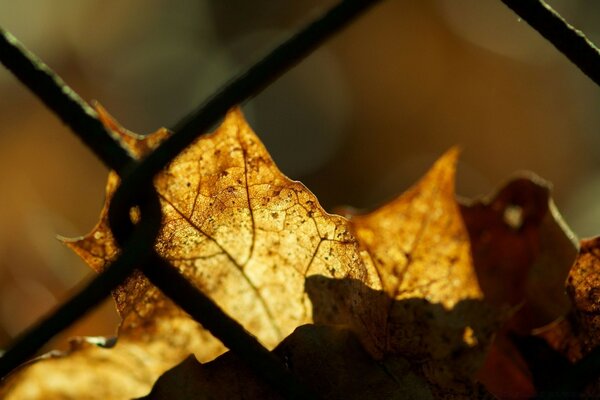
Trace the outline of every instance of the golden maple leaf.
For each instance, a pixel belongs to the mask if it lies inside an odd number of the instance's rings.
[[[442,157],[419,183],[397,199],[371,213],[350,219],[326,213],[308,188],[283,176],[238,109],[233,109],[214,133],[201,137],[179,155],[154,180],[163,212],[163,224],[155,245],[156,251],[271,350],[298,327],[308,323],[343,325],[355,332],[364,347],[375,359],[397,354],[407,358],[436,392],[467,395],[471,379],[482,360],[498,318],[483,303],[470,255],[469,239],[454,197],[455,149]],[[155,288],[140,272],[136,272],[113,294],[122,319],[115,347],[107,349],[80,338],[66,356],[43,358],[16,371],[3,382],[0,392],[6,399],[99,398],[129,398],[146,394],[160,374],[192,353],[201,361],[211,360],[226,350],[222,345]],[[66,243],[99,272],[118,256],[118,249],[107,224],[107,210],[119,179],[111,172],[107,186],[107,200],[98,225],[87,236]],[[133,137],[99,108],[103,123],[121,136],[133,155],[141,158],[169,134],[164,129],[142,139]]]

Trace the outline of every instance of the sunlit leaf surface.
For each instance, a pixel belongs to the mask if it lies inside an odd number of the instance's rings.
[[[451,151],[441,158],[420,182],[397,199],[368,214],[346,218],[326,213],[308,188],[283,176],[238,110],[232,110],[214,133],[199,138],[154,178],[163,211],[162,229],[155,245],[156,251],[271,350],[298,327],[308,323],[342,325],[354,332],[367,353],[376,361],[402,356],[411,372],[422,378],[434,397],[468,398],[477,390],[473,379],[501,317],[484,304],[473,265],[468,235],[453,193],[457,151]],[[67,354],[37,360],[12,374],[3,384],[0,392],[6,399],[124,399],[146,395],[161,374],[193,353],[202,363],[215,358],[227,349],[150,284],[139,272],[113,293],[122,320],[116,345],[108,350],[82,340]],[[119,178],[112,172],[107,187],[107,201],[98,225],[87,236],[66,243],[98,272],[119,254],[107,223],[107,210]],[[134,156],[142,157],[168,135],[164,129],[143,139],[133,138],[100,108],[103,123],[119,134]]]

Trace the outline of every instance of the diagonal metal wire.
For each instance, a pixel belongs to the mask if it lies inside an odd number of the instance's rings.
[[[148,220],[158,226],[160,219],[147,201],[140,202],[140,193],[148,193],[153,175],[157,172],[198,136],[221,117],[229,108],[255,93],[308,54],[321,43],[377,1],[357,0],[345,0],[276,49],[244,74],[235,79],[182,124],[173,137],[180,137],[164,147],[160,147],[152,154],[157,154],[148,162],[136,163],[114,138],[110,139],[91,108],[38,59],[26,50],[8,33],[1,31],[0,60],[74,130],[77,135],[107,164],[123,176],[123,183],[116,192],[110,211],[111,221],[121,221],[111,225],[115,235],[125,242],[123,253],[107,270],[52,314],[18,338],[0,360],[0,376],[3,376],[35,353],[44,342],[71,323],[109,294],[131,271],[134,265],[142,265],[142,269],[156,285],[220,339],[233,351],[276,389],[287,398],[316,398],[316,395],[296,381],[289,371],[236,322],[223,313],[220,308],[150,250],[158,230],[148,228],[139,233],[143,225],[127,226],[130,206],[139,205],[142,209],[142,221]],[[152,202],[158,198],[151,192]],[[151,263],[144,262],[144,258],[150,258]],[[145,256],[140,259],[140,249]],[[169,279],[159,279],[167,274]]]
[[[318,395],[309,388],[297,381],[289,371],[275,355],[262,346],[256,338],[250,334],[234,319],[230,317],[211,301],[212,300],[199,290],[166,261],[155,254],[142,270],[147,278],[155,285],[161,288],[161,291],[175,302],[185,311],[198,321],[216,337],[240,359],[246,362],[252,369],[275,389],[286,398],[293,399],[319,399]]]
[[[597,46],[586,37],[584,33],[571,25],[557,12],[542,0],[502,0],[502,2],[510,8],[551,43],[593,81],[600,86],[600,51]],[[554,381],[548,383],[552,389],[539,394],[536,398],[547,399],[579,397],[579,393],[591,382],[600,376],[600,347],[597,347]]]
[[[82,316],[108,296],[112,290],[132,273],[136,266],[143,264],[151,257],[151,252],[147,251],[146,243],[152,244],[160,229],[161,215],[160,205],[156,196],[148,196],[142,212],[149,218],[144,218],[140,221],[139,226],[131,238],[131,245],[124,247],[118,259],[113,262],[109,267],[81,289],[70,297],[68,301],[63,304],[47,316],[41,319],[18,337],[0,359],[0,378],[5,376],[32,356],[51,338]]]
[[[582,31],[578,30],[567,22],[562,16],[542,0],[502,0],[502,2],[510,8],[518,15],[550,42],[585,74],[598,85],[600,85],[600,50],[585,35]]]
[[[44,63],[39,58],[29,51],[10,33],[0,27],[0,61],[8,69],[25,85],[45,103],[63,122],[69,126],[106,166],[118,172],[122,171],[125,166],[134,160],[125,148],[121,146],[117,138],[102,125],[98,118],[96,111],[87,103]]]
[[[156,285],[252,366],[269,382],[288,398],[309,398],[315,396],[297,383],[281,365],[250,335],[220,310],[214,303],[150,250],[160,218],[156,215],[154,193],[145,199],[140,199],[140,193],[151,191],[151,178],[182,150],[220,118],[230,107],[243,101],[260,90],[308,54],[323,41],[372,5],[376,0],[346,0],[298,33],[220,91],[175,128],[175,134],[153,153],[140,163],[134,161],[131,156],[99,122],[95,113],[76,93],[71,90],[37,58],[20,46],[10,34],[0,30],[0,60],[74,131],[98,156],[103,162],[120,173],[123,183],[117,191],[110,211],[111,221],[121,221],[111,226],[124,243],[122,255],[108,269],[48,318],[19,338],[0,360],[0,377],[4,375],[30,356],[50,337],[67,326],[108,294],[137,264]],[[600,56],[597,49],[584,36],[569,25],[540,0],[502,0],[550,41],[596,83],[600,85]],[[136,226],[127,225],[129,207],[139,205],[142,209],[142,222]],[[146,226],[145,234],[137,229]]]
[[[187,147],[201,132],[205,132],[234,105],[239,104],[251,96],[256,94],[313,51],[324,39],[329,37],[342,28],[359,15],[381,0],[347,0],[343,1],[278,47],[254,65],[231,81],[174,127],[174,134],[170,137],[157,149],[146,157],[141,164],[127,171],[122,177],[124,187],[133,188],[149,179],[168,164],[173,157]]]

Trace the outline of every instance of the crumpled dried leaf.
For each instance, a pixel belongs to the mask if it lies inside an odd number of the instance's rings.
[[[470,238],[475,267],[486,301],[497,306],[506,305],[519,307],[496,337],[478,377],[492,393],[501,398],[529,397],[536,394],[531,374],[524,359],[509,337],[510,334],[526,335],[557,318],[569,309],[569,301],[564,289],[564,282],[578,250],[574,235],[563,221],[550,196],[550,185],[532,173],[511,180],[493,195],[478,201],[462,201],[461,210]]]
[[[572,263],[577,253],[577,240],[563,220],[550,196],[549,184],[533,174],[511,180],[494,195],[480,201],[466,201],[460,208],[469,234],[477,276],[487,301],[496,305],[520,305],[519,311],[511,319],[511,327],[521,333],[527,333],[554,320],[569,309],[569,301],[564,289],[564,283]]]
[[[396,200],[367,215],[347,219],[326,213],[306,187],[283,176],[238,110],[231,111],[215,133],[199,138],[154,179],[165,220],[154,248],[181,272],[271,350],[296,328],[306,323],[343,324],[354,332],[370,355],[377,359],[400,354],[411,361],[411,370],[424,377],[437,397],[467,398],[473,389],[473,375],[480,365],[498,319],[483,302],[471,260],[468,237],[453,192],[456,150],[445,155],[420,182]],[[78,357],[86,360],[77,372],[71,371],[69,388],[57,385],[45,392],[43,398],[125,398],[145,395],[160,374],[193,353],[204,363],[224,352],[223,346],[167,299],[138,272],[113,294],[123,321],[116,346],[99,355],[97,347],[74,348],[66,358],[41,360],[13,374],[2,389],[8,398],[30,399],[21,394],[33,387],[59,381],[54,365]],[[95,269],[101,271],[118,253],[106,221],[107,208],[119,179],[113,173],[107,187],[107,201],[100,222],[89,235],[68,244]],[[79,376],[89,374],[83,366],[101,362],[112,366],[117,359],[139,373],[133,385],[123,384],[113,390],[120,393],[97,397],[93,385],[78,386]],[[100,109],[104,122],[123,137],[133,154],[141,156],[166,136],[164,129],[141,141],[128,138],[125,131]],[[95,373],[96,385],[111,386],[112,382]]]
[[[547,340],[552,347],[567,357],[570,362],[576,362],[600,344],[600,237],[581,240],[579,253],[569,273],[566,283],[566,289],[572,304],[572,308],[567,315],[544,328],[537,334]]]

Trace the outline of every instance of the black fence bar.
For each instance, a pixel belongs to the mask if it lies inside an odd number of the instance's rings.
[[[10,33],[0,28],[0,61],[8,69],[66,124],[70,127],[104,164],[118,172],[119,172],[134,159],[127,152],[108,131],[98,119],[96,111],[88,104],[55,73],[37,57],[29,51]]]
[[[157,196],[149,196],[142,210],[142,214],[148,217],[141,220],[129,243],[122,251],[118,259],[112,263],[107,269],[96,277],[59,307],[46,317],[42,319],[14,340],[10,347],[0,358],[0,378],[5,376],[36,353],[51,338],[71,324],[105,299],[116,286],[123,282],[135,267],[151,256],[152,252],[147,250],[153,243],[159,231],[161,222],[161,211]]]
[[[598,85],[600,85],[600,51],[583,33],[572,26],[561,16],[542,0],[502,0],[502,2],[510,8],[518,15],[550,42],[585,74]]]
[[[6,46],[3,57],[12,71],[75,131],[105,163],[123,174],[126,169],[131,173],[124,176],[137,177],[134,184],[122,184],[118,189],[111,207],[111,215],[125,216],[132,205],[138,205],[138,195],[151,184],[152,176],[162,168],[154,162],[146,173],[136,173],[138,166],[124,150],[110,137],[104,127],[93,129],[91,138],[86,136],[89,132],[87,124],[98,126],[99,122],[94,111],[40,61],[18,44],[17,40],[2,31]],[[349,22],[376,1],[364,1],[348,0],[342,2],[314,23],[278,48],[222,91],[204,106],[199,113],[206,128],[202,129],[197,116],[188,120],[196,123],[195,132],[190,131],[190,124],[184,124],[187,140],[191,141],[205,131],[231,107],[247,98],[281,74],[327,38]],[[241,354],[241,358],[250,364],[258,374],[288,398],[316,398],[315,394],[303,387],[280,362],[238,324],[221,311],[214,303],[175,271],[171,266],[161,272],[170,270],[177,275],[171,277],[169,283],[157,278],[152,280],[164,293],[175,297],[175,302],[193,316],[204,321],[216,336]],[[0,370],[3,376],[36,352],[46,341],[75,320],[103,298],[130,273],[134,265],[140,265],[140,249],[146,249],[146,253],[151,254],[156,231],[152,237],[140,235],[137,240],[128,240],[120,257],[107,270],[51,315],[23,334],[0,359]],[[182,148],[173,147],[162,150],[157,157],[165,165],[188,145],[184,144]],[[123,224],[113,224],[114,231],[130,233],[138,231],[145,224],[139,224],[134,227],[128,226],[128,219],[123,219]],[[161,219],[142,211],[142,220],[149,219],[158,225]],[[208,313],[210,321],[202,317],[203,313]]]
[[[571,25],[558,13],[542,0],[502,0],[502,2],[510,8],[521,18],[551,43],[593,81],[600,86],[600,51],[597,46],[586,37],[584,33]],[[596,348],[576,364],[555,382],[550,385],[553,389],[540,394],[535,398],[542,399],[548,399],[577,397],[581,390],[600,375],[600,348]]]
[[[256,374],[261,377],[285,398],[292,399],[317,399],[318,395],[299,382],[287,369],[282,361],[260,344],[258,340],[244,329],[242,325],[222,311],[212,300],[199,290],[174,268],[156,254],[142,270],[152,283],[161,289],[164,294],[175,302],[185,311],[216,337],[241,360],[251,367]]]
[[[328,38],[379,0],[345,0],[277,48],[218,92],[175,127],[175,134],[141,162],[135,162],[114,136],[104,128],[97,118],[96,112],[38,59],[22,47],[14,37],[0,29],[0,60],[13,73],[68,125],[72,128],[102,161],[121,175],[123,184],[117,189],[110,211],[111,228],[121,239],[123,250],[118,259],[105,271],[51,315],[23,334],[0,359],[0,376],[3,376],[32,355],[48,340],[82,315],[101,300],[132,271],[135,265],[143,265],[143,271],[150,280],[194,318],[201,323],[275,388],[288,398],[316,398],[315,394],[303,387],[285,368],[282,363],[207,297],[199,291],[177,271],[154,253],[152,246],[160,226],[160,207],[155,193],[141,203],[139,195],[148,189],[153,177],[194,140],[222,117],[228,109],[254,95],[302,59]],[[600,52],[583,34],[572,27],[541,0],[501,0],[551,42],[595,82],[600,85]],[[142,221],[133,227],[125,217],[133,205],[142,206]],[[597,370],[598,363],[593,356],[581,364],[581,368],[591,365]]]
[[[170,137],[157,149],[145,158],[141,164],[124,176],[123,186],[134,187],[140,182],[147,180],[167,165],[173,157],[194,141],[201,133],[205,132],[224,115],[232,106],[237,105],[259,92],[270,83],[309,54],[323,42],[352,21],[356,17],[381,0],[344,0],[275,49],[273,51],[221,89],[208,100],[174,127],[174,134]]]

